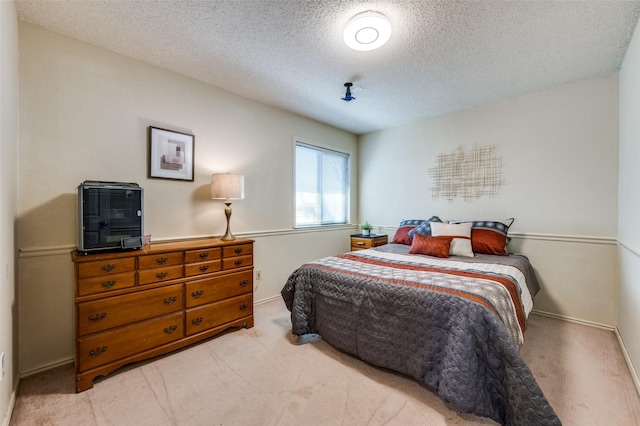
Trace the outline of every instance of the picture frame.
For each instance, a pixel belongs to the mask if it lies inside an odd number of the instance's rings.
[[[148,170],[150,178],[157,178],[189,181],[194,182],[194,153],[195,135],[149,126],[148,130],[149,150],[149,165]]]

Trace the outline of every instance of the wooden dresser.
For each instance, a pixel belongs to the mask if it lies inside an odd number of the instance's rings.
[[[142,250],[81,255],[73,251],[75,291],[75,345],[76,393],[92,388],[95,377],[106,375],[125,364],[149,358],[175,350],[218,334],[231,327],[253,327],[253,240],[241,239],[226,241],[209,238],[151,244]]]

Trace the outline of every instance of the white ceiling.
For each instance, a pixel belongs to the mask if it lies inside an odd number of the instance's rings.
[[[631,36],[640,16],[640,1],[432,1],[410,0],[367,1],[353,0],[317,0],[119,1],[17,0],[17,11],[21,19],[69,36],[216,86],[241,96],[297,113],[357,134],[361,134],[421,119],[433,117],[584,78],[606,75],[619,69]],[[352,16],[368,10],[381,12],[392,22],[391,40],[377,51],[360,52],[349,49],[342,40],[342,28]],[[347,80],[353,82],[356,100],[348,103],[341,100]]]

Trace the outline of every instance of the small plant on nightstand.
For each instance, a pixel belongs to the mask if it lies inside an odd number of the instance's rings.
[[[373,226],[366,221],[365,222],[365,223],[361,225],[360,226],[360,227],[362,231],[362,235],[369,235],[371,231],[373,228]]]

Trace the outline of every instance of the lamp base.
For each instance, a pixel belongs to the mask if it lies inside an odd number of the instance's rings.
[[[225,203],[226,207],[225,208],[225,214],[227,221],[226,231],[224,235],[221,239],[223,241],[230,241],[235,240],[235,238],[232,234],[230,230],[231,207],[231,203],[228,199]]]
[[[228,230],[227,231],[224,236],[223,235],[220,239],[223,241],[231,241],[236,239]]]

